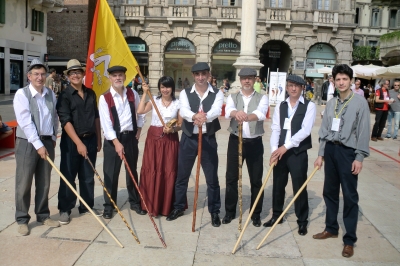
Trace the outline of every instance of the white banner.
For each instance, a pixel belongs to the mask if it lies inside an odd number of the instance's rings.
[[[271,72],[270,74],[269,95],[269,104],[273,106],[274,106],[285,100],[286,90],[285,91],[286,85],[286,79],[287,73],[285,72]]]

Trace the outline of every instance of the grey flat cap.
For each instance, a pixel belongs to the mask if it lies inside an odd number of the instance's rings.
[[[31,71],[33,68],[33,67],[37,66],[41,66],[45,68],[46,72],[50,71],[49,70],[47,66],[43,64],[40,60],[35,58],[35,59],[32,60],[27,72]]]
[[[191,71],[194,72],[206,70],[209,71],[210,69],[209,65],[205,62],[200,62],[196,63],[196,64],[192,66]]]
[[[306,82],[300,77],[296,75],[288,75],[287,79],[285,80],[288,81],[302,85],[306,85]]]
[[[110,74],[114,72],[124,72],[124,74],[127,70],[127,68],[123,66],[117,66],[119,65],[115,66],[114,66],[107,69],[107,70]]]
[[[251,68],[243,68],[239,71],[238,76],[257,76],[257,74],[256,70],[255,70]]]

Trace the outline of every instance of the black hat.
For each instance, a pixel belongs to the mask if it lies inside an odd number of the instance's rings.
[[[123,66],[117,66],[119,65],[115,66],[114,66],[107,69],[107,70],[110,74],[114,72],[124,72],[124,74],[127,70],[127,68]]]
[[[306,82],[300,77],[296,75],[288,75],[287,79],[285,80],[288,81],[299,84],[300,85],[306,85]]]
[[[196,72],[205,70],[209,71],[210,69],[209,65],[205,62],[200,62],[196,63],[196,64],[192,66],[191,70],[192,72]]]
[[[239,71],[238,76],[257,76],[257,74],[256,70],[255,70],[251,68],[243,68]]]

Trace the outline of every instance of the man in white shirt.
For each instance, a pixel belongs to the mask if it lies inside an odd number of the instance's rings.
[[[107,92],[100,96],[99,101],[99,110],[101,126],[104,133],[104,165],[103,169],[104,173],[104,183],[114,202],[117,202],[118,181],[123,155],[124,155],[137,183],[138,181],[137,167],[138,153],[138,141],[144,121],[144,115],[137,115],[136,113],[140,100],[139,96],[135,90],[124,88],[124,83],[126,79],[125,73],[127,69],[122,66],[113,66],[108,69],[111,86]],[[140,215],[145,215],[147,212],[141,209],[140,196],[130,176],[128,171],[126,171],[126,181],[129,198],[130,208]],[[111,219],[113,214],[114,207],[105,192],[104,199],[105,200],[103,217],[106,219]]]
[[[333,78],[331,75],[329,78],[329,84],[327,96],[327,102],[334,97],[335,89],[335,87],[333,82]]]
[[[289,172],[291,176],[293,189],[295,195],[307,179],[308,161],[308,157],[307,150],[312,147],[311,132],[315,120],[316,112],[316,108],[314,103],[305,99],[301,95],[303,88],[306,84],[304,80],[298,76],[290,74],[287,78],[287,84],[286,89],[289,95],[287,99],[279,105],[275,107],[271,129],[272,133],[270,141],[271,151],[270,165],[276,164],[273,171],[273,214],[271,219],[262,225],[266,227],[271,227],[282,213],[285,197],[285,188],[287,184]],[[309,211],[307,189],[304,189],[295,202],[295,211],[297,218],[297,222],[299,226],[298,233],[303,236],[307,234],[308,214]],[[283,222],[283,219],[278,222]]]
[[[262,186],[263,162],[264,147],[262,141],[262,136],[264,132],[263,126],[263,122],[266,118],[266,114],[268,110],[268,96],[262,95],[255,91],[253,87],[257,73],[256,70],[249,68],[244,68],[239,71],[241,90],[237,93],[228,96],[225,109],[225,118],[231,119],[228,130],[230,133],[227,154],[226,181],[225,208],[226,212],[225,216],[222,220],[223,225],[231,222],[235,217],[238,198],[238,171],[239,161],[238,144],[239,140],[238,135],[238,125],[243,123],[242,130],[242,159],[246,161],[251,187],[251,197],[250,210]],[[260,199],[251,218],[254,226],[258,227],[261,226],[260,214],[262,210],[263,198],[263,193]]]
[[[220,198],[220,188],[218,178],[218,163],[217,144],[215,134],[221,127],[218,118],[221,113],[224,96],[220,90],[214,89],[207,81],[210,75],[210,69],[207,63],[203,62],[199,62],[192,66],[192,72],[195,83],[191,88],[187,88],[181,91],[180,96],[180,101],[181,105],[180,114],[184,120],[182,124],[182,132],[178,161],[178,169],[177,178],[175,184],[175,199],[173,211],[168,215],[167,220],[172,221],[183,215],[185,207],[187,203],[186,197],[189,179],[198,151],[198,139],[199,127],[202,126],[202,154],[201,163],[207,184],[208,210],[211,215],[211,224],[215,227],[219,227],[221,223],[219,216],[221,203]]]
[[[37,221],[43,224],[53,227],[59,227],[60,223],[49,218],[50,214],[48,203],[48,198],[50,183],[51,165],[47,162],[46,155],[54,161],[56,140],[58,125],[58,118],[56,110],[56,98],[53,92],[45,87],[46,73],[47,67],[37,59],[34,59],[28,69],[27,76],[31,84],[23,88],[19,89],[16,93],[14,98],[13,105],[18,125],[16,134],[17,140],[15,155],[16,159],[16,185],[15,192],[16,212],[15,216],[16,220],[19,225],[18,232],[23,236],[31,234],[28,225],[30,218],[29,211],[31,195],[31,188],[34,175],[35,177],[35,212]]]

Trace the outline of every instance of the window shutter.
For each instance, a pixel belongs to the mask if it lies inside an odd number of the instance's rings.
[[[382,24],[382,9],[379,9],[378,17],[377,21],[377,25],[376,26],[380,27]]]
[[[400,27],[400,10],[397,11],[396,21],[396,25],[399,29]]]
[[[36,12],[33,8],[32,10],[32,14],[31,25],[31,29],[32,31],[36,31]]]
[[[331,0],[333,1],[332,4],[332,10],[336,10],[335,11],[339,10],[339,4],[340,6],[339,0]],[[349,1],[351,0],[347,0],[345,1]]]
[[[319,0],[312,0],[312,8],[313,10],[317,10],[318,9],[317,5],[317,1]]]
[[[236,6],[237,6],[241,7],[242,5],[242,0],[236,0]]]
[[[291,9],[292,7],[292,1],[290,0],[285,0],[285,8],[287,8]]]
[[[39,12],[39,31],[43,33],[44,31],[44,12]]]
[[[270,0],[265,0],[265,7],[268,8],[270,7]]]
[[[1,24],[5,24],[5,0],[0,0],[0,22]]]

